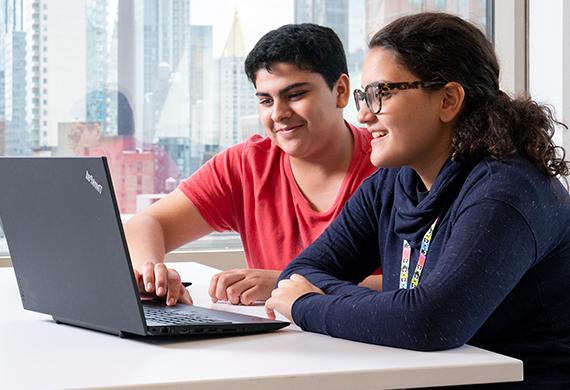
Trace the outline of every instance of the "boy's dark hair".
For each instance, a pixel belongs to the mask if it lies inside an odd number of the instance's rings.
[[[570,172],[564,149],[555,145],[552,138],[557,124],[564,125],[554,119],[553,113],[548,107],[540,105],[527,97],[512,99],[499,88],[499,66],[493,46],[476,26],[458,17],[443,13],[421,13],[397,19],[377,32],[368,44],[370,48],[380,47],[394,52],[399,62],[421,80],[431,81],[458,82],[465,89],[465,100],[452,136],[453,157],[475,158],[488,157],[499,159],[513,152],[520,152],[547,174],[567,176]]]
[[[327,27],[308,23],[303,24],[288,24],[269,32],[262,37],[248,55],[245,62],[245,71],[249,80],[255,85],[257,72],[261,69],[266,69],[269,73],[273,64],[278,63],[287,63],[296,65],[300,69],[321,74],[331,89],[342,74],[348,74],[347,64],[344,50],[341,41],[333,30]]]

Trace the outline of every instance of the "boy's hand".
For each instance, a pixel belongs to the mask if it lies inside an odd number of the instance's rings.
[[[234,304],[250,305],[257,301],[264,301],[269,298],[278,278],[280,271],[255,269],[232,269],[234,270],[225,271],[217,274],[212,277],[209,289],[209,293],[214,303],[218,301],[228,301]]]
[[[188,304],[193,303],[189,293],[182,284],[180,276],[176,270],[169,268],[163,263],[156,263],[148,262],[143,265],[142,272],[134,269],[135,278],[141,294],[149,294],[165,300],[167,305],[172,306],[178,302]]]

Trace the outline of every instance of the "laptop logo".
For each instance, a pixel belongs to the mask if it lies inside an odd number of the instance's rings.
[[[97,182],[93,176],[86,170],[86,173],[85,178],[98,193],[101,194],[102,192],[103,186],[98,183]]]

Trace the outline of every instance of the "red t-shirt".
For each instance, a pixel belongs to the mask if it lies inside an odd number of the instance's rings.
[[[362,182],[376,169],[370,162],[370,134],[365,130],[349,125],[355,142],[352,160],[332,208],[324,212],[314,211],[298,187],[292,173],[288,155],[272,143],[269,138],[254,134],[244,142],[229,148],[216,155],[191,176],[180,184],[180,188],[197,208],[207,223],[217,231],[234,231],[240,234],[249,268],[281,270],[305,248],[315,240],[339,213],[345,203]]]

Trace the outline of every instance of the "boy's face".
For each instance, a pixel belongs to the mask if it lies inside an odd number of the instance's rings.
[[[274,63],[269,73],[266,69],[258,70],[256,76],[256,96],[258,97],[260,118],[267,134],[277,146],[294,158],[318,158],[319,154],[326,153],[330,150],[329,146],[339,138],[339,131],[347,131],[342,116],[342,110],[347,104],[349,94],[349,84],[347,75],[342,75],[331,90],[321,74],[301,69],[292,64],[284,63]]]

